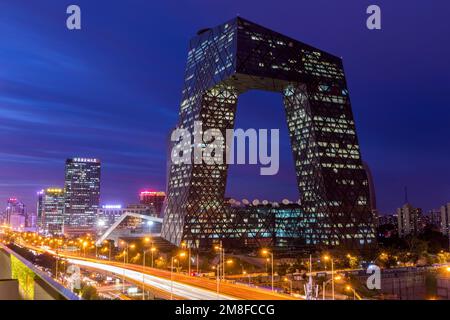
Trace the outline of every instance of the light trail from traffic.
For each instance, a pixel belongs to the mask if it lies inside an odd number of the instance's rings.
[[[235,298],[225,295],[215,293],[211,291],[180,283],[161,278],[135,271],[115,266],[97,263],[78,259],[68,258],[67,260],[71,263],[116,274],[116,275],[131,279],[142,284],[143,280],[145,284],[167,292],[173,292],[173,295],[185,298],[191,300],[236,300]]]

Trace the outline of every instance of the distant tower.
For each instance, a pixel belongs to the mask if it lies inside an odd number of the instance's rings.
[[[441,207],[441,217],[440,221],[441,225],[441,231],[443,234],[444,235],[449,237],[449,251],[450,249],[450,203],[447,203]]]
[[[402,207],[397,209],[398,229],[399,237],[403,237],[410,234],[417,234],[419,231],[419,224],[422,213],[422,209],[413,207],[410,203],[405,203]]]
[[[5,222],[8,224],[12,223],[11,222],[11,217],[14,216],[18,216],[16,215],[23,216],[25,219],[25,205],[16,198],[10,198],[7,200],[7,204],[5,212]]]
[[[100,198],[100,161],[97,159],[81,158],[66,159],[65,182],[65,199],[64,218],[66,226],[78,228],[93,227],[94,225]]]
[[[37,229],[39,232],[42,228],[42,224],[43,208],[44,190],[42,190],[36,193],[38,198],[36,206],[36,223]]]

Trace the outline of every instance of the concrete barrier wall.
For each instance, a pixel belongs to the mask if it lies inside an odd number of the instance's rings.
[[[13,279],[8,279],[10,280],[0,280],[0,300],[21,300],[21,297],[19,291],[19,284],[17,280]]]

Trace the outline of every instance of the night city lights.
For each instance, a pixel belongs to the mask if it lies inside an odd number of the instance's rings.
[[[450,151],[448,127],[450,92],[450,24],[446,15],[450,8],[447,2],[376,1],[369,3],[330,0],[204,1],[148,1],[76,0],[72,2],[41,0],[34,7],[24,0],[2,1],[0,8],[0,95],[0,303],[21,305],[27,300],[58,300],[82,315],[88,311],[76,305],[90,301],[105,320],[116,307],[128,318],[144,316],[150,310],[163,319],[219,318],[261,318],[286,319],[313,313],[320,317],[350,314],[363,318],[385,300],[424,301],[429,311],[450,299]],[[411,313],[419,305],[401,305],[404,312]]]

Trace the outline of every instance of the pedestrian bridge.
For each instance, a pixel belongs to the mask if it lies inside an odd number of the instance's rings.
[[[45,272],[39,269],[30,262],[12,250],[0,243],[0,300],[81,300],[77,295],[57,282]]]

